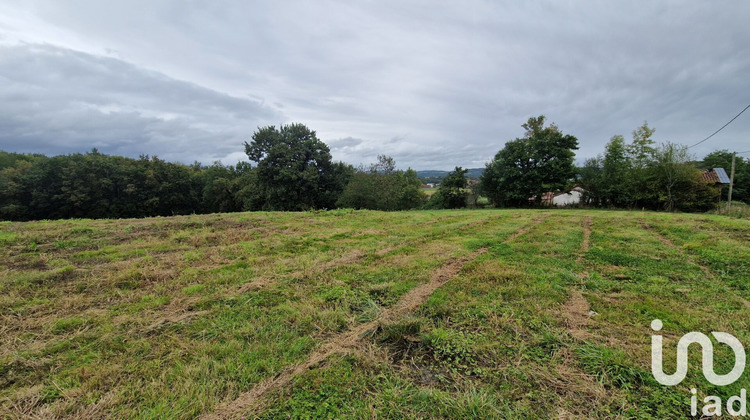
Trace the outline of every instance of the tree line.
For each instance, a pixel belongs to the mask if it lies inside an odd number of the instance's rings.
[[[167,162],[157,157],[142,156],[138,159],[102,154],[95,149],[90,152],[49,157],[39,154],[21,154],[0,151],[0,220],[26,220],[80,218],[125,218],[242,211],[294,211],[343,207],[383,210],[402,210],[422,207],[427,200],[414,170],[396,170],[393,158],[380,155],[378,163],[367,169],[332,160],[328,146],[317,138],[316,133],[302,124],[291,124],[259,128],[245,148],[249,161],[227,166],[217,162],[210,166]]]
[[[191,166],[167,162],[156,157],[142,156],[138,159],[106,155],[94,150],[88,153],[51,157],[0,152],[0,217],[9,220],[57,219],[64,218],[115,218],[157,216],[239,210],[245,195],[243,189],[250,174],[250,165],[243,163],[233,167],[226,167],[219,164],[207,167],[196,164]]]
[[[592,206],[696,211],[704,210],[715,203],[718,192],[701,181],[699,167],[725,167],[731,156],[727,151],[714,152],[701,162],[691,162],[685,148],[672,144],[656,146],[652,139],[653,131],[645,124],[634,132],[633,141],[627,144],[622,136],[614,136],[606,146],[604,155],[588,160],[582,168],[576,168],[573,160],[579,143],[574,136],[562,133],[555,124],[545,125],[545,116],[530,118],[523,126],[526,130],[524,137],[509,141],[487,165],[479,183],[468,181],[465,168],[457,167],[443,180],[438,191],[430,199],[421,189],[422,183],[413,169],[397,170],[393,158],[381,154],[374,165],[356,168],[346,163],[333,161],[328,146],[302,123],[259,128],[245,145],[248,161],[232,165],[217,163],[211,165],[171,163],[155,157],[142,156],[137,159],[103,154],[97,151],[49,157],[43,155],[0,152],[0,220],[25,220],[76,218],[121,218],[243,211],[292,211],[341,208],[368,209],[391,211],[421,208],[456,208],[476,206],[480,194],[497,207],[541,205],[544,193],[566,190],[577,184],[586,190],[585,202]],[[750,164],[738,157],[734,199],[748,201],[747,181],[750,176]]]
[[[703,169],[722,168],[729,172],[731,165],[731,154],[726,151],[717,151],[709,154],[701,161],[694,161],[686,146],[668,142],[657,145],[652,138],[655,130],[645,123],[632,133],[632,141],[628,143],[622,135],[613,136],[605,147],[604,154],[587,160],[579,172],[578,184],[585,190],[584,199],[588,205],[599,207],[660,210],[705,211],[714,208],[719,200],[726,197],[726,185],[715,185],[702,179]],[[748,202],[747,183],[750,177],[750,167],[740,156],[736,162],[735,189],[734,200]]]

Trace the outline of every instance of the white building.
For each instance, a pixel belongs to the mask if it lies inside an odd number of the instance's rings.
[[[561,207],[574,204],[580,204],[584,190],[579,187],[574,187],[570,192],[562,193],[557,195],[552,198],[552,204],[555,206]]]

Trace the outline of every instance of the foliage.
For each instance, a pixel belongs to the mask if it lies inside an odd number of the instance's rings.
[[[255,133],[253,144],[246,144],[247,155],[259,162],[256,169],[247,161],[230,167],[217,161],[212,165],[170,163],[156,157],[142,156],[138,159],[101,154],[95,148],[90,153],[49,156],[0,152],[0,219],[13,220],[61,219],[70,218],[119,218],[178,215],[267,209],[296,210],[332,208],[354,171],[351,166],[340,162],[332,164],[327,146],[316,138],[314,133],[299,123],[280,128],[266,127]]]
[[[602,184],[603,193],[601,198],[606,202],[611,203],[618,208],[627,205],[627,198],[629,194],[628,187],[628,174],[631,166],[627,156],[627,151],[624,138],[618,135],[613,137],[607,145],[604,159],[602,163],[603,176],[608,182]]]
[[[142,156],[137,159],[102,154],[94,149],[91,153],[59,156],[48,158],[35,155],[24,155],[12,159],[12,165],[0,170],[0,218],[11,220],[82,218],[117,218],[176,215],[181,214],[241,211],[258,207],[254,184],[255,172],[247,162],[228,167],[217,162],[210,166],[203,166],[197,163],[190,166],[166,162],[156,157]],[[0,152],[0,160],[14,154]]]
[[[302,124],[294,123],[277,128],[273,126],[260,128],[253,135],[251,144],[245,143],[245,151],[250,160],[257,163],[257,183],[262,199],[262,210],[300,210],[333,208],[339,195],[344,188],[351,174],[350,168],[344,164],[332,164],[329,147],[317,138],[316,133]]]
[[[420,188],[422,183],[417,177],[416,171],[409,169],[405,171],[395,169],[395,162],[391,156],[379,155],[377,163],[371,165],[369,169],[359,168],[354,174],[344,189],[336,203],[338,207],[358,209],[366,209],[391,211],[418,208],[424,204],[426,197]]]
[[[685,146],[669,143],[656,146],[652,138],[655,131],[645,123],[633,132],[633,141],[627,145],[621,135],[614,136],[606,146],[604,155],[586,161],[580,171],[579,183],[585,191],[584,199],[589,205],[614,208],[646,208],[656,210],[706,211],[714,207],[718,192],[715,188],[702,181],[700,171],[694,166]]]
[[[532,197],[537,204],[541,203],[541,198],[545,192],[563,190],[570,184],[575,175],[573,160],[579,144],[575,136],[563,134],[555,124],[544,127],[545,116],[531,117],[523,126],[527,130],[525,136],[506,143],[505,147],[498,152],[493,161],[489,162],[481,178],[483,191],[496,206],[525,206]]]
[[[735,160],[735,171],[734,184],[732,194],[732,200],[750,204],[750,160],[738,155]],[[726,150],[719,150],[708,154],[699,164],[700,169],[724,168],[728,175],[731,175],[732,159],[732,153]],[[722,200],[728,199],[728,185],[722,186]]]
[[[0,152],[0,220],[25,220],[79,218],[121,218],[261,210],[295,210],[345,208],[385,210],[474,207],[486,205],[488,200],[497,206],[527,206],[532,196],[538,203],[543,193],[567,189],[574,181],[585,189],[584,202],[592,206],[611,208],[645,208],[659,210],[703,211],[713,209],[720,193],[726,197],[728,186],[716,187],[703,183],[692,159],[683,147],[668,143],[657,146],[653,139],[654,130],[645,123],[633,132],[633,140],[629,143],[620,135],[611,138],[602,155],[586,160],[575,180],[571,163],[578,143],[575,137],[562,134],[555,125],[545,126],[543,116],[528,119],[525,137],[508,142],[486,167],[479,184],[466,182],[475,172],[458,167],[442,179],[443,183],[428,202],[416,172],[396,170],[393,158],[381,154],[374,165],[356,170],[343,162],[332,162],[329,149],[312,130],[301,124],[259,128],[244,149],[256,166],[244,161],[233,166],[216,162],[211,165],[170,163],[147,155],[136,159],[102,154],[95,149],[88,153],[49,157],[43,155]],[[750,161],[737,156],[733,201],[750,201]],[[696,165],[701,168],[731,168],[731,153],[724,150],[711,153]]]
[[[103,155],[95,149],[89,153],[16,161],[15,166],[4,168],[0,174],[0,218],[16,220],[72,218],[100,218],[160,216],[179,214],[200,213],[204,204],[201,200],[203,185],[199,175],[205,168],[169,163],[154,157],[143,156],[139,159]]]
[[[576,353],[585,372],[595,376],[597,380],[609,386],[626,389],[639,386],[645,383],[650,379],[648,373],[634,366],[629,360],[626,353],[620,349],[616,348],[601,347],[587,343],[575,349]]]
[[[692,165],[686,146],[681,146],[670,143],[666,143],[657,149],[654,155],[654,160],[649,169],[652,178],[651,189],[659,207],[667,211],[672,211],[679,207],[682,211],[705,211],[711,209],[718,198],[718,191],[702,181],[701,172]]]
[[[432,351],[436,359],[458,367],[466,367],[476,364],[475,356],[473,352],[475,344],[472,336],[461,331],[439,328],[437,328],[424,335],[425,343]]]
[[[466,174],[468,170],[458,166],[445,177],[439,187],[438,191],[432,196],[427,204],[427,208],[438,209],[454,209],[466,207],[469,194],[467,187],[467,182]]]

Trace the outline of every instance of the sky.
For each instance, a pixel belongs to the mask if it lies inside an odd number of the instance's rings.
[[[718,1],[398,1],[94,0],[0,0],[0,150],[52,155],[91,151],[128,156],[155,155],[170,161],[232,164],[245,159],[244,144],[259,127],[302,122],[330,147],[333,158],[356,165],[373,163],[379,153],[392,156],[400,168],[451,170],[454,166],[482,167],[509,141],[524,135],[523,122],[538,114],[579,139],[577,163],[601,153],[612,135],[630,136],[646,120],[655,131],[654,140],[691,145],[713,133],[750,103],[750,1]],[[711,139],[689,150],[698,158],[716,149],[750,151],[750,115],[748,111]]]

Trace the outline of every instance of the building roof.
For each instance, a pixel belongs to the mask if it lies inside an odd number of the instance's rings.
[[[713,168],[714,172],[716,172],[722,184],[728,184],[730,183],[730,179],[727,174],[725,170],[722,168]]]
[[[715,168],[711,169],[707,169],[702,172],[702,179],[707,182],[717,184],[729,184],[730,182],[729,178],[726,173],[726,171],[722,168]]]

